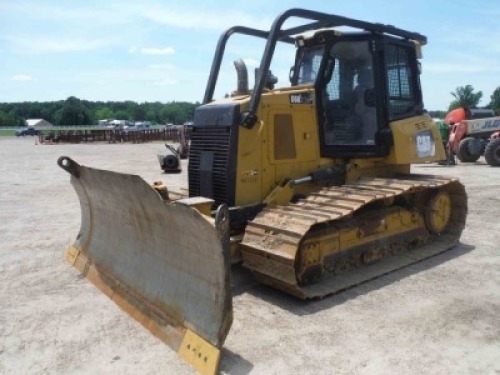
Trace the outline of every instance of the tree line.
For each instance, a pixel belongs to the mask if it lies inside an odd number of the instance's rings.
[[[115,119],[137,121],[150,121],[157,124],[180,124],[193,120],[195,108],[201,103],[179,102],[160,103],[162,102],[138,103],[133,101],[115,102],[98,102],[82,100],[72,96],[65,100],[49,102],[0,103],[0,126],[25,126],[25,120],[31,118],[42,118],[55,125],[90,125],[97,124],[99,120],[108,119]],[[483,97],[482,91],[475,92],[473,85],[459,86],[451,94],[453,98],[449,106],[448,111],[459,107],[478,108],[480,102]],[[482,108],[493,109],[498,115],[500,111],[500,85],[494,91],[490,98],[490,102]],[[431,117],[445,118],[447,111],[429,111]]]
[[[65,100],[48,102],[0,103],[0,126],[24,126],[26,119],[35,118],[42,118],[55,125],[90,125],[97,124],[99,120],[108,119],[115,119],[137,121],[150,121],[157,124],[164,124],[168,123],[181,124],[193,120],[194,112],[199,103],[181,102],[170,102],[166,103],[156,102],[137,103],[133,101],[115,102],[108,102],[81,100],[72,96]]]
[[[492,109],[497,115],[500,114],[500,86],[496,88],[490,97],[490,102],[486,105],[481,107],[479,104],[483,97],[482,91],[475,92],[474,86],[470,85],[460,86],[450,93],[453,98],[448,108],[448,111],[429,111],[430,117],[444,118],[449,111],[461,107]]]

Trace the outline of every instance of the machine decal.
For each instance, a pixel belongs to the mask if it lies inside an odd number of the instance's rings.
[[[418,157],[429,157],[435,155],[435,143],[430,130],[426,130],[417,133],[416,138],[416,148]]]
[[[313,104],[314,101],[312,96],[311,93],[307,92],[306,93],[292,94],[290,96],[290,104]]]
[[[480,132],[484,131],[500,129],[500,119],[493,119],[474,121],[469,121],[470,126],[469,129],[469,133]]]

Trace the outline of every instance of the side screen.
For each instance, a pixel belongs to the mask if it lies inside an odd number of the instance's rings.
[[[413,115],[416,107],[420,104],[420,99],[416,92],[416,73],[413,69],[413,51],[407,47],[398,45],[388,44],[385,49],[385,58],[386,72],[387,88],[389,100],[389,120],[392,120]]]

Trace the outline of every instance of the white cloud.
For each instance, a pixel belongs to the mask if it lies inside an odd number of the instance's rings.
[[[428,61],[423,64],[423,70],[424,74],[427,72],[449,74],[475,74],[493,72],[500,72],[500,63],[495,59],[488,59],[481,55],[474,55],[455,51],[448,54],[445,61]]]
[[[166,47],[164,48],[141,48],[140,50],[141,54],[148,55],[170,55],[175,53],[175,49],[171,47]]]
[[[261,66],[260,65],[260,61],[257,60],[252,58],[246,58],[242,59],[244,60],[246,66],[249,67],[253,68]]]
[[[55,53],[78,52],[100,49],[115,44],[116,41],[112,39],[81,39],[49,38],[15,37],[5,39],[7,39],[15,44],[17,48],[20,52],[31,53]]]
[[[425,75],[426,72],[439,73],[448,73],[452,74],[463,73],[476,73],[481,72],[486,70],[486,66],[475,65],[454,63],[449,63],[445,62],[443,63],[428,63],[423,66],[423,71]]]
[[[178,83],[178,81],[174,79],[169,78],[165,78],[154,82],[153,84],[157,86],[161,86],[174,85]]]
[[[482,27],[478,25],[473,25],[476,27],[472,27],[468,25],[462,25],[459,27],[442,27],[442,33],[441,42],[451,45],[457,46],[456,50],[463,50],[462,46],[472,46],[466,50],[470,52],[472,47],[474,49],[476,54],[484,56],[490,54],[495,54],[500,52],[500,46],[496,43],[491,41],[499,40],[500,34],[500,27]],[[453,46],[451,50],[455,49]]]
[[[125,12],[121,12],[122,4],[107,4],[99,8],[85,2],[81,5],[75,4],[65,7],[60,4],[48,4],[47,3],[24,1],[24,2],[5,4],[2,3],[2,10],[11,14],[20,15],[24,18],[34,18],[38,20],[61,22],[71,22],[72,25],[83,25],[91,23],[94,26],[99,24],[117,26],[126,25],[130,22],[130,18],[124,19]]]
[[[271,25],[274,17],[256,17],[244,12],[238,11],[234,11],[227,9],[222,12],[200,8],[196,13],[190,8],[161,4],[150,4],[146,7],[137,3],[133,5],[131,3],[126,9],[134,14],[159,24],[188,29],[207,29],[221,31],[229,27],[236,25],[245,25],[249,27],[264,29],[268,29]]]
[[[21,3],[2,3],[2,10],[11,14],[20,15],[25,18],[34,18],[38,20],[53,21],[58,23],[63,20],[74,25],[85,26],[90,24],[94,27],[99,27],[103,25],[117,27],[139,22],[143,19],[160,24],[183,28],[208,29],[221,31],[225,28],[238,24],[265,29],[269,28],[274,19],[274,15],[262,17],[254,16],[246,12],[227,9],[222,13],[209,4],[208,6],[198,5],[197,12],[193,11],[192,6],[183,6],[175,2],[150,1],[146,4],[128,0],[103,2],[97,6],[91,2],[81,2],[70,7],[64,7],[57,4],[47,4],[35,1],[25,1]]]
[[[31,76],[32,75],[22,74],[18,74],[11,77],[11,80],[18,81],[33,81],[37,79]]]
[[[152,64],[148,66],[149,69],[156,70],[171,70],[175,68],[175,66],[171,64]]]
[[[131,46],[127,51],[131,54],[140,53],[146,55],[169,55],[177,53],[173,47],[166,47],[162,48],[154,47],[140,48],[136,46]]]

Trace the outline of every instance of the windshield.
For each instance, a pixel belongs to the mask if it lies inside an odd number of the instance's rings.
[[[311,49],[301,49],[299,56],[299,73],[297,81],[297,85],[309,83],[313,83],[317,76],[321,63],[323,57],[324,49],[323,47],[318,47]]]

